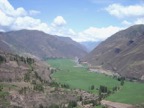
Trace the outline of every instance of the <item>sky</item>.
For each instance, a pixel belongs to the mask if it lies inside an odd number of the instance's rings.
[[[137,24],[144,24],[144,0],[0,0],[0,31],[4,31],[5,32],[15,30],[27,29],[32,30],[39,30],[49,34],[70,37],[74,40],[79,42],[88,41],[100,41],[104,40],[109,37],[115,33],[128,27]]]

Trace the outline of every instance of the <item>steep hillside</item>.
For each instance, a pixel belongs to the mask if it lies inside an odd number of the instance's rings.
[[[85,55],[86,53],[86,52],[82,46],[76,42],[69,38],[65,37],[61,37],[50,35],[40,31],[32,30],[22,30],[18,31],[13,31],[5,33],[0,33],[0,42],[3,47],[1,48],[5,48],[5,49],[14,51],[19,53],[20,54],[30,54],[37,57],[42,58],[60,57],[69,57],[69,58],[77,56],[77,57],[81,57]]]
[[[125,30],[123,30],[113,35],[109,38],[103,42],[98,46],[89,54],[83,59],[88,62],[94,66],[100,66],[105,69],[110,70],[114,72],[119,73],[120,75],[125,77],[144,79],[144,25],[135,25]]]
[[[58,106],[67,104],[72,101],[77,101],[78,97],[75,91],[66,90],[60,87],[62,86],[58,84],[51,81],[50,73],[54,71],[54,69],[49,66],[48,65],[48,64],[41,61],[35,60],[31,58],[25,58],[21,56],[16,55],[4,52],[0,50],[0,108],[49,108],[58,107]]]
[[[0,50],[0,81],[13,82],[13,81],[17,82],[18,81],[22,81],[26,80],[27,76],[29,75],[29,77],[28,80],[34,78],[33,77],[34,76],[30,76],[31,73],[34,73],[41,77],[42,79],[49,82],[50,80],[51,82],[50,76],[50,72],[48,64],[45,63],[41,61],[35,60],[31,58],[25,58],[21,56],[16,55],[4,52]]]

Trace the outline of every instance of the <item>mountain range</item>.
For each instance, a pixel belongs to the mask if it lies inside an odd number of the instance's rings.
[[[0,35],[0,48],[4,50],[5,51],[11,52],[15,52],[21,55],[27,55],[42,59],[45,58],[72,58],[78,56],[76,57],[81,57],[88,53],[86,52],[84,47],[80,44],[72,40],[71,38],[67,37],[61,37],[53,35],[50,35],[45,33],[41,31],[33,30],[19,30],[19,31],[1,32]]]

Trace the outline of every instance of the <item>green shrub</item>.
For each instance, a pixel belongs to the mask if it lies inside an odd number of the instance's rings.
[[[72,108],[77,106],[77,102],[75,101],[70,101],[68,105],[68,108]]]
[[[39,91],[40,91],[44,92],[44,88],[42,84],[38,84],[34,85],[34,90]]]
[[[0,64],[4,62],[5,61],[7,60],[2,56],[0,54]]]
[[[28,71],[24,76],[24,81],[26,82],[30,81],[30,73]]]
[[[52,105],[47,108],[59,108],[59,106],[55,104],[52,104]]]

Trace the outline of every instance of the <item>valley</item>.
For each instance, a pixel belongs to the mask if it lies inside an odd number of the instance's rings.
[[[110,100],[110,101],[123,103],[135,105],[140,104],[144,102],[144,84],[142,83],[136,82],[132,82],[125,80],[123,85],[119,84],[121,83],[117,78],[103,74],[92,72],[89,71],[87,67],[75,67],[76,64],[75,64],[74,60],[68,59],[52,59],[48,60],[48,62],[52,66],[56,68],[56,72],[55,72],[51,75],[53,80],[61,84],[68,84],[71,90],[72,89],[79,89],[87,91],[93,94],[99,94],[99,87],[102,85],[108,87],[108,89],[112,92],[114,87],[118,87],[120,89],[118,89],[105,98],[106,100]],[[92,85],[94,86],[94,89],[91,89]]]
[[[0,0],[0,108],[144,108],[144,0]]]
[[[66,37],[61,37],[47,34],[43,32],[35,30],[23,30],[7,32],[0,32],[0,108],[105,108],[143,108],[144,100],[144,95],[143,62],[144,58],[143,53],[143,33],[144,25],[136,25],[124,30],[120,31],[104,41],[98,45],[95,49],[88,53],[86,50],[86,48],[79,43],[74,41],[70,38]],[[133,36],[133,32],[135,32]]]

